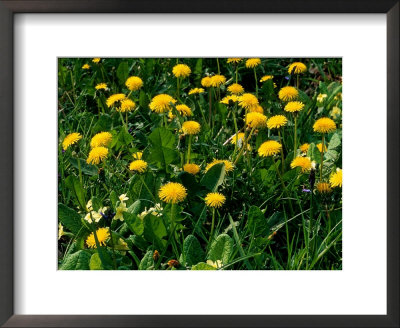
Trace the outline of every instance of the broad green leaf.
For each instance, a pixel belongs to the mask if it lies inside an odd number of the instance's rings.
[[[91,257],[90,259],[89,266],[90,270],[102,270],[104,269],[102,264],[98,253],[94,253]]]
[[[82,187],[78,178],[72,175],[69,175],[65,180],[65,184],[70,190],[76,199],[83,210],[86,210],[86,205],[85,200],[84,191]]]
[[[115,191],[113,191],[115,190],[111,191],[110,196],[110,200],[113,207],[114,208],[116,208],[116,205],[119,200],[119,199]]]
[[[70,158],[69,160],[72,166],[79,170],[79,166],[78,161],[79,159],[81,170],[81,172],[88,175],[96,175],[98,174],[98,170],[96,166],[88,164],[87,164],[85,160],[81,159]]]
[[[201,262],[197,264],[192,266],[191,270],[217,270],[216,268],[210,265],[203,262]]]
[[[89,270],[89,261],[92,255],[88,252],[83,250],[79,250],[79,251],[70,255],[64,259],[63,263],[60,267],[59,269],[62,270]]]
[[[119,65],[116,71],[116,74],[119,80],[119,82],[121,85],[125,85],[125,83],[129,75],[129,67],[127,62],[126,61],[122,61]]]
[[[307,152],[307,156],[313,161],[315,161],[317,163],[321,163],[321,154],[318,149],[314,143],[311,143]]]
[[[102,206],[102,202],[101,201],[98,197],[94,196],[91,200],[92,200],[92,206],[94,211],[98,211]]]
[[[249,231],[252,235],[253,236],[266,235],[268,231],[268,226],[267,221],[262,211],[256,206],[251,206],[248,212],[248,219],[247,226]]]
[[[174,135],[168,129],[161,127],[163,128],[157,128],[149,135],[148,140],[150,141],[151,145],[149,160],[151,163],[155,163],[158,167],[162,169],[167,170],[169,164],[173,163],[178,158],[178,154],[175,148],[175,143],[176,141]]]
[[[143,222],[136,214],[127,212],[124,212],[123,214],[124,220],[129,228],[134,234],[138,235],[142,235],[144,231],[144,227]]]
[[[64,226],[75,235],[80,231],[82,227],[81,216],[74,210],[70,208],[63,204],[59,203],[58,206],[58,216],[59,220],[63,225]]]
[[[208,260],[209,259],[215,262],[218,260],[222,261],[223,264],[227,264],[232,253],[233,247],[233,242],[230,236],[226,234],[221,234],[212,242],[208,256]]]
[[[141,202],[140,200],[136,200],[132,205],[131,204],[127,210],[127,212],[135,215],[139,214],[141,206]]]
[[[167,236],[167,232],[163,222],[162,218],[157,216],[152,215],[148,215],[143,219],[144,225],[144,236],[145,238],[148,242],[156,244],[156,246],[160,249],[164,247],[166,243],[166,241],[162,238]]]
[[[205,186],[208,190],[212,191],[216,191],[218,186],[222,184],[224,180],[225,174],[225,167],[224,163],[220,163],[211,167],[203,177],[201,180],[201,185]]]
[[[328,151],[337,148],[341,143],[341,139],[338,133],[334,133],[333,136],[332,136],[328,146]]]
[[[186,264],[190,266],[200,262],[200,261],[204,260],[204,256],[205,256],[204,252],[198,240],[195,236],[191,235],[188,235],[184,241],[183,246],[183,253]]]
[[[195,194],[199,189],[200,191],[200,187],[195,178],[192,174],[188,173],[189,172],[181,171],[183,172],[179,173],[178,177],[181,181],[184,186],[187,190],[189,194]]]
[[[140,262],[139,266],[139,270],[148,270],[154,267],[153,252],[148,250]]]

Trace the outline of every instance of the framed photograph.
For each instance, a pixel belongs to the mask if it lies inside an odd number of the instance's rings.
[[[167,326],[188,327],[211,326],[254,327],[399,327],[399,205],[399,95],[399,1],[350,1],[340,4],[327,1],[297,2],[225,2],[212,3],[96,1],[85,3],[66,1],[16,1],[0,1],[0,45],[1,166],[0,273],[0,324],[5,327],[130,327]]]

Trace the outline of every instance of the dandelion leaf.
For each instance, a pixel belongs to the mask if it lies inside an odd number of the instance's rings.
[[[68,256],[64,259],[63,264],[58,268],[61,270],[90,270],[89,263],[91,256],[92,255],[88,252],[83,250],[80,250]]]
[[[153,253],[154,252],[150,250],[149,252],[148,250],[140,262],[139,266],[139,270],[148,270],[154,267]]]
[[[224,163],[218,163],[220,164],[213,165],[207,172],[203,177],[201,180],[201,185],[205,186],[208,190],[215,192],[218,186],[222,184],[224,180],[225,174],[225,167]]]
[[[233,241],[229,235],[225,234],[221,234],[212,242],[208,256],[208,260],[209,259],[215,262],[219,260],[224,264],[227,264],[232,253],[233,247]]]
[[[216,268],[210,265],[203,262],[201,262],[197,264],[192,266],[191,270],[216,270]]]
[[[183,246],[183,254],[184,260],[186,264],[187,265],[191,266],[204,260],[205,255],[203,250],[198,240],[195,236],[191,235],[188,235],[184,241]]]

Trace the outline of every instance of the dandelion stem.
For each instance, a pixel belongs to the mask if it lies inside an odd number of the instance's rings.
[[[234,166],[236,164],[243,153],[245,148],[247,148],[247,145],[250,138],[255,129],[255,127],[254,126],[247,137],[247,139],[245,135],[244,140],[245,140],[239,153],[237,157],[234,162]]]
[[[187,164],[191,163],[190,162],[191,147],[192,139],[192,135],[189,135],[188,147],[187,158]]]
[[[284,172],[284,159],[283,144],[281,136],[280,129],[278,129],[278,132],[279,140],[282,146],[281,149],[282,166],[282,175]]]
[[[324,142],[325,138],[325,134],[323,132],[322,137],[322,142],[321,157],[320,174],[320,180],[322,183],[323,165],[324,149],[325,147]]]
[[[173,203],[171,203],[171,209],[170,213],[171,221],[172,241],[172,245],[175,255],[178,260],[179,257],[179,253],[177,249],[175,237],[175,204]]]
[[[217,62],[218,72],[219,75],[220,73],[220,69],[219,60],[220,59],[216,58]]]
[[[297,116],[298,115],[294,114],[294,152],[293,159],[295,159],[297,154]]]
[[[276,161],[274,157],[273,156],[274,166],[275,168],[279,177],[282,186],[287,198],[290,198],[290,196],[285,184],[282,176],[278,168],[277,162]],[[291,201],[291,199],[288,199],[289,203],[289,205],[291,212],[292,217],[294,212],[293,210],[293,207]]]
[[[148,192],[151,196],[154,202],[156,202],[156,200],[153,194],[147,185],[142,175],[143,174],[139,174],[139,176],[141,180],[142,183]]]
[[[258,83],[256,71],[256,68],[255,67],[253,68],[254,72],[255,81],[256,93],[256,97],[258,97]]]
[[[212,87],[209,87],[208,94],[209,92],[209,123],[208,123],[211,128],[211,124],[212,110]]]
[[[236,138],[234,152],[233,156],[235,156],[237,150],[238,136],[238,129],[237,125],[236,116],[235,112],[237,111],[237,103],[235,103],[235,108],[232,112],[233,119],[234,123],[235,133],[235,140]]]
[[[209,126],[205,117],[204,111],[203,110],[199,102],[199,100],[197,100],[197,103],[203,119],[205,125],[209,128]]]
[[[212,219],[211,230],[209,240],[209,246],[211,242],[213,237],[215,222],[215,208],[213,208],[212,211]]]

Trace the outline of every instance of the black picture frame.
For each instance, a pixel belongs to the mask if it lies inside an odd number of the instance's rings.
[[[0,325],[7,327],[200,327],[381,327],[399,327],[399,142],[399,0],[283,0],[279,1],[241,0],[228,0],[218,1],[210,0],[196,1],[174,0],[131,1],[125,0],[57,0],[24,0],[0,0],[0,176]],[[14,315],[13,246],[13,207],[15,206],[13,194],[13,177],[19,173],[14,171],[13,157],[14,153],[13,135],[19,131],[13,129],[13,42],[14,16],[18,13],[385,13],[387,18],[387,253],[387,315],[293,315],[289,316],[275,315],[236,316],[222,315],[211,316],[193,315],[158,316],[135,315],[102,316],[98,315]]]

